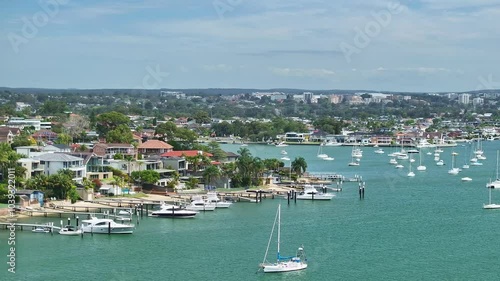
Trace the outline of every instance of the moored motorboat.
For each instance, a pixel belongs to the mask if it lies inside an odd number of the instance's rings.
[[[160,210],[157,210],[150,213],[150,215],[155,217],[172,218],[193,218],[198,212],[190,210],[186,210],[186,209],[180,206],[177,206],[163,203],[160,207]]]
[[[198,211],[214,211],[216,207],[215,203],[207,202],[200,196],[193,196],[191,203],[185,207],[187,209],[185,210]]]
[[[232,204],[232,202],[226,201],[220,199],[215,192],[208,192],[207,195],[206,202],[213,204],[215,204],[216,208],[229,208]]]
[[[314,186],[312,185],[304,185],[304,190],[298,194],[296,196],[297,199],[304,200],[331,200],[335,195],[333,194],[318,192]]]
[[[82,228],[83,232],[87,233],[116,234],[129,234],[133,233],[134,225],[124,224],[117,223],[111,219],[101,219],[94,217],[90,218],[92,219],[86,220],[82,220]]]
[[[75,226],[68,225],[63,227],[62,227],[59,232],[59,234],[64,235],[71,236],[75,236],[80,235],[84,232],[83,231],[82,229],[79,229]]]
[[[32,231],[32,232],[37,233],[49,233],[50,231],[50,229],[45,227],[35,227]]]

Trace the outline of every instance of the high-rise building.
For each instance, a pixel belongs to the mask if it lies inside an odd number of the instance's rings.
[[[470,102],[470,94],[464,93],[465,94],[460,94],[458,99],[459,103],[464,104],[469,104]]]

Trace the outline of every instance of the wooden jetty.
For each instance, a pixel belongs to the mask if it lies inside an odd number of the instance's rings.
[[[52,223],[41,224],[21,223],[9,223],[1,222],[0,225],[3,229],[7,229],[10,227],[15,226],[13,227],[18,228],[21,230],[25,230],[23,229],[27,228],[30,230],[31,230],[38,227],[40,228],[49,229],[52,233],[53,229],[59,230],[62,228],[56,226]]]

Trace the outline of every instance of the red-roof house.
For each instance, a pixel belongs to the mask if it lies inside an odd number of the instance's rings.
[[[162,154],[167,153],[173,150],[173,146],[165,142],[158,140],[148,140],[140,145],[138,148],[139,153],[143,154],[144,155],[158,155]]]

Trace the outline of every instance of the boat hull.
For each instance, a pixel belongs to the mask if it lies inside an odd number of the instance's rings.
[[[196,216],[197,212],[191,211],[183,211],[185,210],[175,211],[173,212],[169,210],[166,211],[156,212],[151,213],[151,216],[163,218],[193,218]]]
[[[486,204],[482,207],[485,209],[500,209],[500,204]]]
[[[197,211],[214,211],[216,207],[215,205],[207,205],[205,206],[186,206],[186,210]]]
[[[95,227],[84,227],[82,228],[85,233],[104,234],[109,234],[107,233],[114,234],[132,234],[133,232],[133,228],[131,227],[111,227],[111,231],[107,226],[97,226]]]
[[[305,194],[307,195],[297,195],[297,200],[331,200],[335,195],[333,194],[329,195],[331,194],[325,195],[326,194],[321,195],[317,195],[317,194],[313,196],[309,194]]]
[[[61,235],[70,236],[77,236],[82,234],[83,232],[80,230],[76,230],[78,231],[59,231],[60,236]]]
[[[307,264],[294,262],[279,262],[281,263],[265,265],[263,267],[263,271],[266,273],[271,273],[288,272],[293,271],[302,270],[307,268]]]

